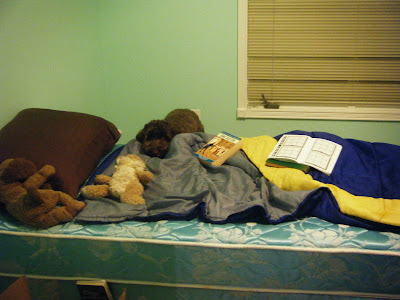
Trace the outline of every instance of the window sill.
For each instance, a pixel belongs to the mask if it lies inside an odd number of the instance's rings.
[[[270,118],[293,119],[315,119],[338,120],[359,120],[382,121],[400,121],[400,108],[385,109],[383,108],[367,108],[345,107],[304,107],[282,106],[278,109],[264,109],[263,107],[249,108],[238,108],[237,113],[237,118]]]

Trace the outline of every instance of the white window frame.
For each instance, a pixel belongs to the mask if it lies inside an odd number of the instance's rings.
[[[247,97],[247,53],[248,19],[248,0],[238,0],[238,101],[237,118],[273,118],[296,119],[315,119],[338,120],[364,120],[387,121],[400,121],[400,108],[365,108],[350,106],[352,107],[325,107],[293,106],[280,106],[279,109],[266,109],[262,107],[249,108]]]

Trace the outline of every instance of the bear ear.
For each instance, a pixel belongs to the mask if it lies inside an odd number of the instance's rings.
[[[129,154],[125,155],[130,159],[133,160],[142,160],[138,155],[134,154]]]
[[[0,165],[0,172],[1,172],[6,169],[9,165],[14,159],[10,158],[11,159],[7,159],[3,161]]]
[[[4,182],[8,183],[25,180],[26,179],[31,176],[37,172],[37,169],[33,162],[23,158],[16,158],[11,161],[7,162],[7,159],[4,163],[8,163],[1,173],[1,178]]]
[[[118,156],[116,160],[116,165],[125,165],[129,163],[130,163],[131,160],[130,160],[128,156],[124,155],[126,156]]]

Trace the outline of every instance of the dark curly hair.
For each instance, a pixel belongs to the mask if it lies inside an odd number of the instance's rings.
[[[201,122],[196,113],[188,109],[175,109],[166,116],[164,120],[153,120],[146,124],[142,130],[141,129],[135,138],[142,144],[142,149],[145,154],[150,156],[163,158],[167,154],[171,140],[176,135],[180,133],[204,132],[204,127]]]

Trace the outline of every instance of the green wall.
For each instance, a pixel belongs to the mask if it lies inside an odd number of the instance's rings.
[[[274,135],[291,130],[326,131],[346,137],[400,144],[400,122],[325,121],[317,120],[266,120],[256,119],[240,120],[236,119],[237,86],[237,1],[231,0],[96,0],[0,0],[0,126],[4,125],[20,110],[27,107],[40,107],[85,112],[101,116],[115,123],[124,133],[121,141],[126,142],[134,137],[139,129],[150,119],[161,118],[173,108],[182,107],[200,109],[207,133],[215,133],[225,130],[241,136]]]
[[[100,100],[104,98],[103,83],[104,74],[103,70],[101,46],[98,30],[97,5],[92,1],[25,1],[1,0],[0,5],[0,90],[1,106],[0,115],[2,123],[6,122],[22,108],[31,107],[45,107],[57,109],[88,111]]]

